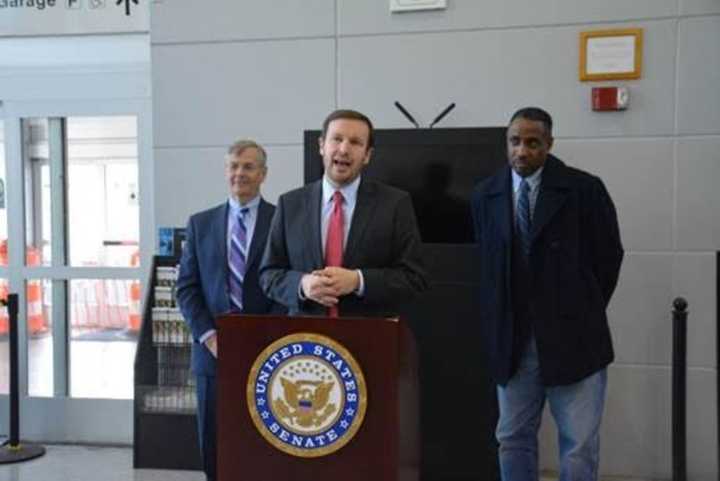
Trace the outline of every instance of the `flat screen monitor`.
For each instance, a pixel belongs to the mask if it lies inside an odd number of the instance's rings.
[[[459,244],[472,243],[473,237],[469,203],[472,191],[477,182],[489,176],[506,164],[505,127],[487,127],[483,128],[415,129],[375,129],[375,148],[369,164],[363,172],[363,176],[381,181],[409,192],[412,199],[422,237],[424,243]],[[324,171],[318,145],[320,130],[310,130],[304,132],[305,162],[305,184],[320,179]]]

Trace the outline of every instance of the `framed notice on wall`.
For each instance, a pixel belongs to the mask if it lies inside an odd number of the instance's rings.
[[[641,78],[643,31],[639,28],[587,31],[580,33],[580,54],[579,77],[581,81],[618,80],[635,79]]]

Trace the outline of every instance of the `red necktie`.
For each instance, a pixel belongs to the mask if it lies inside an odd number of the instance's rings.
[[[342,266],[344,227],[344,218],[342,206],[343,200],[342,192],[336,191],[333,196],[334,203],[328,226],[326,241],[325,256],[325,266]],[[339,311],[337,305],[329,308],[327,313],[331,317],[339,317]]]

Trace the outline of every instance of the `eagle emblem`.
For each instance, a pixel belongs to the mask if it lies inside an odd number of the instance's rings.
[[[260,435],[276,448],[290,455],[307,458],[325,456],[336,451],[349,443],[361,428],[367,407],[367,389],[362,371],[357,361],[347,349],[332,338],[319,334],[302,332],[288,335],[278,339],[268,346],[258,355],[249,372],[246,392],[247,404],[250,416]]]
[[[305,380],[301,380],[293,382],[281,376],[280,380],[283,388],[283,397],[278,396],[273,402],[273,407],[276,413],[291,426],[299,426],[304,428],[319,427],[332,415],[337,411],[337,406],[333,403],[329,403],[330,394],[335,382],[328,382]]]

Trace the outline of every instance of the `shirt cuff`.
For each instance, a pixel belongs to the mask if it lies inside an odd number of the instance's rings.
[[[355,271],[358,273],[359,277],[359,285],[355,292],[355,294],[359,297],[363,297],[365,292],[365,288],[364,279],[362,272],[359,268]]]
[[[200,344],[204,344],[211,336],[216,334],[217,331],[215,329],[211,329],[207,331],[203,334],[203,335],[199,337],[198,341]]]
[[[301,280],[298,285],[298,297],[300,301],[306,301],[307,299],[303,292],[302,287],[302,277]]]

